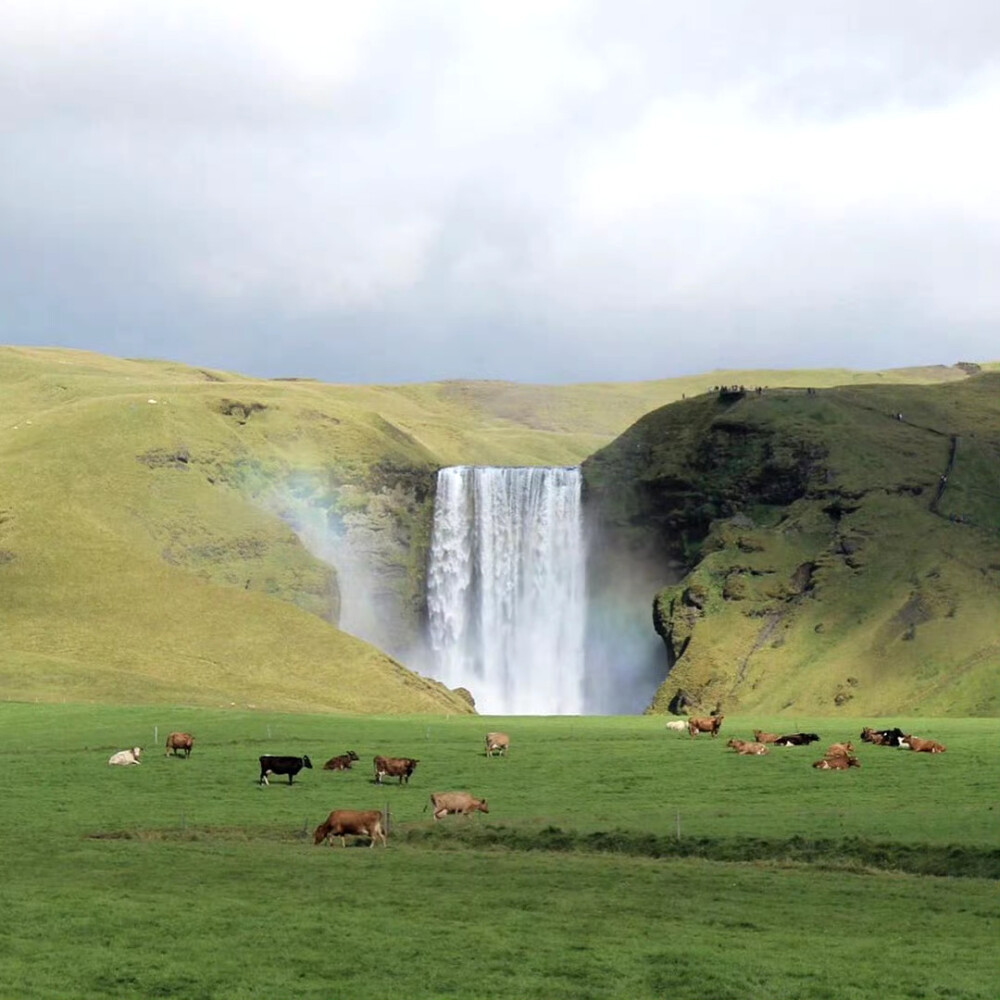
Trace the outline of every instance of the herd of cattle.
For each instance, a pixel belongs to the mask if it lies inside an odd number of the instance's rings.
[[[801,732],[782,735],[765,732],[756,728],[753,741],[732,738],[726,744],[739,755],[760,756],[769,753],[769,746],[787,747],[796,746],[806,746],[821,740],[818,734]],[[938,753],[945,752],[946,747],[939,742],[906,734],[899,728],[880,730],[864,727],[860,735],[861,741],[877,745],[907,749],[917,752]],[[855,748],[851,742],[831,744],[822,759],[813,763],[812,767],[823,770],[846,770],[851,767],[861,767],[861,762],[853,753]],[[719,734],[725,715],[707,717],[692,717],[685,720],[673,720],[667,723],[667,728],[680,732],[688,732],[692,739],[703,733],[710,733],[713,739]]]
[[[333,810],[314,832],[314,844],[327,842],[332,846],[337,837],[345,847],[347,835],[367,837],[371,848],[379,841],[386,847],[387,837],[381,810]],[[754,729],[752,740],[732,738],[725,744],[740,755],[759,756],[767,754],[770,747],[808,746],[821,740],[817,733],[776,734]],[[915,752],[940,753],[947,750],[941,743],[907,734],[898,728],[880,730],[864,727],[859,740],[875,745],[908,749]],[[431,792],[430,799],[435,822],[450,814],[469,815],[477,811],[489,813],[488,802],[465,791]],[[287,776],[290,785],[301,770],[314,768],[309,756],[261,755],[259,785],[268,786],[270,776]],[[384,777],[397,778],[399,785],[408,784],[420,760],[413,758],[399,758],[376,755],[373,760],[374,770],[373,784],[382,784]],[[820,770],[846,770],[861,766],[852,742],[833,743],[812,766]],[[688,733],[692,739],[703,733],[709,733],[713,739],[719,735],[725,716],[718,715],[668,721],[667,729]],[[167,738],[165,755],[190,757],[195,737],[188,733],[172,732]],[[485,756],[507,756],[510,746],[509,734],[491,731],[485,738]],[[361,759],[353,749],[331,758],[323,766],[323,770],[346,771]],[[141,748],[137,746],[114,753],[109,759],[109,765],[127,766],[141,764]]]
[[[314,843],[318,845],[328,841],[332,845],[337,836],[346,848],[346,836],[363,836],[369,839],[372,848],[378,840],[387,847],[387,839],[381,810],[334,810],[314,832]],[[489,813],[488,802],[463,791],[431,792],[430,799],[435,822],[450,814],[469,815],[477,811]],[[287,776],[290,785],[301,770],[314,768],[309,756],[261,755],[259,785],[269,786],[269,776]],[[374,760],[374,784],[382,784],[383,777],[397,777],[399,785],[408,782],[420,760],[412,758],[397,758],[375,755]],[[191,734],[174,732],[167,737],[165,755],[190,757],[195,739]],[[510,746],[510,735],[500,732],[489,732],[485,738],[486,757],[507,756]],[[137,746],[114,753],[107,762],[113,766],[141,765],[142,749]],[[347,771],[361,758],[353,749],[330,759],[322,766],[324,770]]]

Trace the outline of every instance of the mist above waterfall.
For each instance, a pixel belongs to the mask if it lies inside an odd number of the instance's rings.
[[[428,577],[429,638],[437,677],[449,686],[471,689],[479,711],[491,714],[581,714],[584,710],[585,558],[581,511],[581,477],[579,468],[516,468],[454,467],[439,471]]]

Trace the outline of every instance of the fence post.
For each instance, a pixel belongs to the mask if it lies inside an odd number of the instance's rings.
[[[158,746],[158,726],[154,724],[154,746]]]
[[[679,842],[681,839],[681,818],[679,809],[676,814],[676,838]]]

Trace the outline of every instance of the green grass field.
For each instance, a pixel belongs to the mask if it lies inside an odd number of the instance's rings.
[[[859,744],[856,720],[728,718],[718,740],[669,733],[658,718],[337,717],[163,707],[137,708],[2,703],[4,877],[0,882],[5,934],[0,953],[0,996],[15,998],[327,998],[360,994],[382,998],[767,998],[996,998],[1000,862],[1000,771],[996,766],[998,720],[880,719],[945,742],[949,752],[932,756]],[[314,848],[310,832],[332,808],[389,808],[389,848]],[[740,758],[725,748],[725,738],[772,726],[820,733],[816,747],[779,750],[764,758]],[[490,800],[490,814],[433,823],[425,807],[431,790],[467,789]],[[294,782],[257,786],[259,753],[308,753],[315,765]],[[372,784],[373,754],[416,756],[421,761],[409,786]],[[809,766],[830,741],[853,739],[864,766],[849,772],[817,772]],[[172,728],[197,736],[191,760],[164,757],[161,743]],[[510,758],[486,759],[481,736],[496,727],[512,734]],[[134,743],[146,748],[141,767],[108,768],[108,755]],[[350,748],[362,758],[348,773],[323,772],[323,761]]]

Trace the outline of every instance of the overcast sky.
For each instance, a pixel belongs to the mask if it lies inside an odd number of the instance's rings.
[[[5,0],[0,7],[0,343],[80,347],[127,357],[159,357],[264,376],[297,375],[351,383],[483,378],[552,382],[659,378],[726,367],[884,367],[1000,358],[1000,5],[993,0],[673,0],[638,2],[275,0]]]

